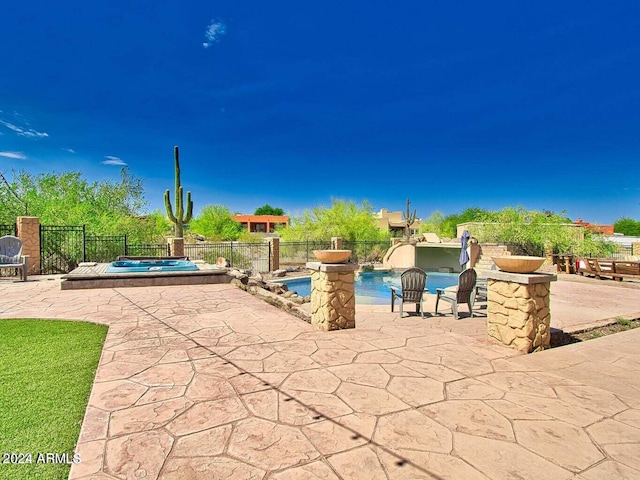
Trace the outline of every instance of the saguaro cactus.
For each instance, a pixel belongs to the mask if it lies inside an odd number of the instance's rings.
[[[407,214],[403,213],[403,221],[405,224],[405,236],[408,241],[411,236],[410,226],[416,221],[417,210],[414,209],[413,213],[411,213],[410,208],[410,200],[408,197],[406,204],[406,213]]]
[[[193,209],[193,203],[191,199],[191,192],[187,191],[187,201],[186,215],[185,212],[183,200],[183,187],[181,186],[180,175],[179,154],[179,150],[178,146],[174,146],[175,172],[175,200],[176,210],[174,214],[170,199],[170,191],[167,189],[164,196],[165,205],[168,217],[175,225],[174,229],[176,238],[183,238],[183,226],[191,220]]]

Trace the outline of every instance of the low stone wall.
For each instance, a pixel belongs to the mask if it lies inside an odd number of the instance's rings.
[[[228,274],[231,278],[230,283],[245,291],[258,297],[270,304],[279,308],[311,324],[311,317],[301,306],[309,301],[309,297],[300,297],[294,292],[288,290],[287,286],[282,284],[265,282],[261,274],[250,277],[247,271],[242,271],[235,269],[228,269]]]
[[[497,279],[489,277],[488,282],[487,329],[490,338],[502,344],[526,353],[533,352],[549,348],[551,339],[550,328],[550,282],[555,280],[556,276],[540,274],[537,276],[533,274],[521,275],[497,272],[493,275],[506,277]]]

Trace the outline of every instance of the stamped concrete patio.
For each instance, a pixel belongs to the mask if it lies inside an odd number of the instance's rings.
[[[83,462],[72,467],[71,479],[161,478],[166,479],[576,479],[640,479],[640,378],[639,329],[527,356],[488,343],[482,331],[483,319],[409,316],[402,319],[377,307],[358,308],[356,330],[324,333],[230,285],[216,285],[61,291],[58,279],[21,283],[0,282],[0,317],[66,318],[106,323],[110,326],[77,447]],[[552,286],[579,301],[567,307],[552,298],[552,314],[566,323],[587,316],[591,322],[592,310],[602,308],[601,318],[640,311],[637,290],[621,289],[611,292],[560,282]]]

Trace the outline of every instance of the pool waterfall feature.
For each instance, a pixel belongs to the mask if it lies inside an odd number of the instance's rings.
[[[398,242],[390,248],[383,259],[383,267],[393,269],[405,269],[415,267],[420,268],[427,272],[440,272],[459,273],[468,268],[474,267],[479,254],[480,247],[476,243],[472,243],[467,246],[467,252],[469,256],[469,262],[464,265],[460,265],[461,242],[428,242]]]

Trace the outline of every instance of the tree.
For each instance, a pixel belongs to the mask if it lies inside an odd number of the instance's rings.
[[[202,235],[208,239],[217,240],[236,240],[240,237],[244,230],[241,224],[234,220],[228,208],[222,205],[207,205],[202,208],[201,213],[189,223],[189,231]]]
[[[438,234],[436,235],[442,236],[442,225],[444,221],[444,215],[438,211],[434,211],[428,218],[421,223],[420,232],[424,233],[428,232]]]
[[[452,214],[445,216],[440,224],[440,232],[436,232],[441,236],[447,238],[457,238],[457,225],[459,224],[476,221],[480,221],[488,211],[475,207],[465,208],[460,214]]]
[[[598,255],[605,255],[615,250],[614,246],[596,234],[576,228],[564,212],[557,213],[546,211],[527,210],[523,207],[507,207],[499,211],[488,212],[479,220],[486,224],[478,226],[472,233],[480,242],[496,242],[510,244],[519,249],[515,253],[540,256],[550,249],[555,253],[561,254],[566,253]]]
[[[623,217],[614,222],[614,232],[623,234],[629,236],[640,236],[640,221],[636,221],[631,218]]]
[[[42,225],[86,225],[87,234],[116,235],[126,234],[132,243],[147,243],[159,241],[166,232],[166,223],[158,221],[155,214],[144,216],[142,211],[147,205],[144,194],[142,181],[129,173],[128,167],[121,169],[121,181],[112,181],[89,182],[83,178],[81,172],[43,173],[34,175],[25,171],[13,172],[13,182],[0,182],[0,223],[14,223],[16,216],[25,215],[25,205],[29,215],[38,216]]]
[[[254,215],[269,215],[280,216],[284,215],[284,210],[281,208],[276,208],[272,207],[268,204],[265,204],[255,210]]]
[[[321,206],[305,210],[301,217],[291,219],[291,226],[277,230],[284,241],[327,240],[333,237],[340,237],[347,241],[377,241],[389,239],[389,232],[383,232],[378,228],[377,223],[373,215],[373,207],[365,200],[359,207],[356,202],[332,199],[330,207]]]

